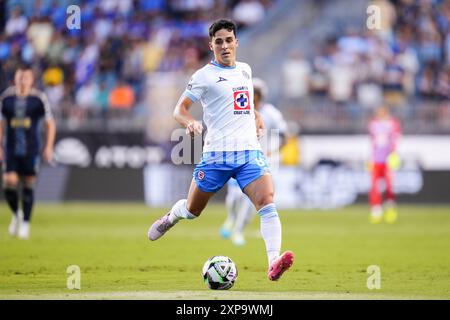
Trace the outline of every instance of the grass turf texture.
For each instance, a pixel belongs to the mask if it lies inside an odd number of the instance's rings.
[[[450,299],[450,208],[443,206],[400,206],[399,220],[393,225],[384,224],[372,225],[368,223],[367,206],[355,206],[333,211],[280,210],[283,228],[283,249],[292,249],[297,256],[293,268],[277,282],[267,280],[267,265],[264,243],[259,234],[259,220],[256,216],[247,230],[247,246],[237,247],[219,237],[219,228],[225,217],[225,208],[220,205],[210,205],[199,219],[181,222],[155,243],[148,241],[146,235],[148,227],[166,210],[151,209],[139,204],[72,203],[57,205],[37,204],[31,231],[31,239],[27,241],[10,238],[6,231],[11,217],[4,203],[0,207],[0,299],[278,299]],[[222,292],[208,290],[201,279],[201,269],[205,261],[212,255],[227,255],[236,262],[239,273],[235,286],[230,291]],[[69,290],[66,286],[67,277],[66,270],[69,265],[78,265],[81,270],[81,290]],[[372,264],[381,268],[381,289],[369,290],[366,285],[369,275],[366,270]]]

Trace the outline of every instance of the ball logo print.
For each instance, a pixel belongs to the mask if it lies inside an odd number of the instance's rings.
[[[235,263],[233,262],[231,258],[224,256],[213,256],[205,262],[202,271],[202,276],[205,283],[210,289],[215,290],[227,290],[231,288],[234,284],[236,280],[238,273]]]
[[[250,105],[249,92],[247,91],[236,91],[238,92],[234,92],[234,110],[250,110]]]

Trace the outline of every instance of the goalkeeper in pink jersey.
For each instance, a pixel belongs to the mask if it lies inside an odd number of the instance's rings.
[[[397,213],[395,199],[395,195],[393,190],[392,171],[393,167],[397,166],[399,162],[396,150],[398,139],[401,133],[400,123],[391,116],[387,107],[382,106],[377,109],[375,117],[370,121],[368,129],[370,135],[372,146],[371,177],[371,189],[369,195],[369,199],[371,208],[370,223],[380,223],[384,216],[385,222],[392,223],[397,220]],[[383,209],[383,200],[380,182],[384,181],[385,201]]]

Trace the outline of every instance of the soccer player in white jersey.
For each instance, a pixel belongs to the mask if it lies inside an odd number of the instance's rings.
[[[264,122],[265,128],[265,133],[260,141],[262,149],[269,162],[275,164],[279,159],[278,151],[284,145],[286,136],[287,125],[281,113],[276,107],[269,103],[265,102],[268,92],[267,86],[264,81],[258,78],[253,78],[254,98],[254,104],[255,108],[260,114]],[[226,239],[230,238],[233,244],[240,246],[245,245],[245,239],[243,231],[246,226],[251,221],[254,211],[254,206],[250,200],[241,190],[236,180],[232,178],[227,182],[227,193],[225,202],[227,209],[227,218],[221,228],[220,231],[221,236]]]
[[[168,213],[156,221],[148,230],[148,238],[153,241],[158,239],[182,219],[193,219],[199,216],[212,196],[225,185],[230,178],[235,178],[243,191],[250,199],[256,208],[261,221],[261,233],[265,243],[269,265],[268,278],[273,281],[278,280],[283,273],[290,268],[294,260],[294,254],[289,250],[280,255],[281,245],[281,223],[273,200],[274,190],[270,172],[258,140],[258,134],[264,127],[261,117],[254,109],[253,100],[252,70],[248,64],[236,61],[236,50],[238,46],[235,22],[228,20],[217,20],[209,28],[210,41],[209,46],[215,58],[208,64],[195,72],[175,108],[174,117],[186,129],[186,133],[192,136],[202,134],[203,128],[202,123],[198,121],[188,112],[194,102],[200,100],[203,108],[203,119],[207,128],[201,162],[196,165],[187,199],[178,200]]]

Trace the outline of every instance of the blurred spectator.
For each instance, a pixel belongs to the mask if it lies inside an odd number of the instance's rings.
[[[58,104],[56,116],[74,118],[70,125],[79,124],[81,119],[105,115],[110,106],[109,99],[116,101],[118,97],[127,100],[125,104],[113,104],[112,108],[121,108],[132,109],[137,105],[145,105],[146,93],[147,79],[153,72],[176,73],[183,73],[191,72],[207,61],[210,54],[203,46],[208,40],[207,28],[212,20],[232,14],[235,7],[242,8],[236,11],[247,16],[249,24],[261,19],[274,0],[249,1],[245,0],[222,1],[214,0],[148,0],[80,0],[76,4],[80,6],[82,14],[82,28],[70,30],[66,28],[67,2],[57,0],[35,1],[31,2],[10,0],[11,11],[5,13],[6,25],[5,32],[0,34],[0,58],[3,76],[8,79],[20,59],[31,64],[34,68],[42,72],[42,79],[37,85],[43,87],[52,98],[52,103]],[[135,113],[127,113],[131,117]],[[20,3],[23,7],[13,4]],[[244,7],[240,2],[246,2]]]
[[[339,52],[333,56],[333,62],[329,70],[328,76],[329,78],[329,89],[328,93],[331,99],[336,102],[348,102],[352,95],[353,91],[353,87],[355,76],[354,71],[351,64],[351,58],[347,55],[343,53]]]
[[[176,10],[181,12],[184,11],[190,11],[203,10],[207,11],[212,9],[216,1],[212,0],[196,0],[192,1],[178,0],[172,0],[171,3],[172,8]]]
[[[380,25],[380,29],[376,31],[379,36],[384,40],[388,42],[392,40],[393,34],[394,25],[397,17],[395,7],[390,1],[386,0],[374,0],[369,4],[377,6],[380,10],[380,19],[381,17]]]
[[[94,74],[99,54],[99,50],[98,46],[95,42],[91,42],[87,47],[86,46],[78,59],[75,64],[75,79],[77,87],[82,85],[92,78],[93,74]]]
[[[49,46],[53,37],[54,28],[48,19],[44,17],[39,18],[35,17],[31,22],[26,33],[28,41],[32,44],[35,52],[39,57],[43,57],[47,54]]]
[[[106,118],[106,116],[108,109],[110,90],[108,88],[105,83],[101,82],[99,87],[98,90],[95,103],[96,107],[96,109],[95,113],[103,118]]]
[[[65,39],[60,31],[56,31],[58,32],[53,33],[53,36],[47,50],[47,56],[49,60],[50,63],[58,63],[63,62],[64,57],[64,53],[67,47],[67,43],[66,43]]]
[[[112,33],[113,29],[113,22],[111,18],[107,16],[107,14],[98,10],[94,13],[96,14],[96,19],[93,26],[93,30],[95,39],[98,44],[103,44],[106,40]]]
[[[79,116],[83,118],[87,116],[90,113],[92,113],[96,106],[99,89],[97,84],[93,81],[89,81],[82,85],[77,92],[75,98],[79,111]]]
[[[232,16],[235,21],[238,25],[239,28],[251,26],[257,23],[263,19],[265,15],[265,9],[263,5],[260,1],[256,0],[242,0],[234,7]]]
[[[25,15],[24,16],[21,7],[17,6],[13,9],[13,10],[9,19],[7,20],[5,28],[5,32],[7,36],[12,36],[21,35],[25,34],[25,32],[28,26],[28,20]]]
[[[360,26],[337,28],[334,34],[326,39],[317,49],[317,53],[312,58],[312,68],[310,76],[310,92],[316,96],[305,105],[300,103],[302,123],[313,123],[324,126],[336,115],[349,119],[348,128],[358,124],[351,122],[355,115],[361,119],[362,114],[366,116],[370,113],[359,107],[371,109],[382,103],[403,108],[395,110],[417,122],[423,115],[428,121],[438,118],[437,113],[449,116],[449,75],[448,68],[450,64],[450,0],[444,0],[375,0],[370,3],[379,7],[381,12],[381,30],[363,30]],[[286,100],[291,98],[285,89],[283,95]],[[285,64],[290,61],[292,57],[287,57]],[[449,122],[448,118],[440,123]],[[339,108],[343,104],[347,108]]]
[[[448,32],[446,38],[445,43],[445,47],[446,65],[449,66],[450,66],[450,32]],[[450,21],[450,18],[449,19]]]
[[[448,102],[450,101],[450,66],[445,70],[441,70],[438,76],[436,88],[436,93],[439,99],[444,100]]]
[[[290,53],[288,60],[284,62],[282,70],[283,74],[283,83],[284,93],[287,98],[292,100],[306,97],[309,93],[309,85],[311,69],[310,63],[304,58],[300,50],[296,50]]]
[[[64,76],[63,71],[59,66],[55,65],[51,66],[45,70],[44,71],[42,76],[43,82],[45,86],[56,86],[62,84],[64,80]]]
[[[61,117],[62,102],[64,97],[65,89],[64,91],[64,86],[61,82],[60,84],[48,86],[45,88],[45,92],[47,95],[50,105],[55,116]]]
[[[1,34],[0,35],[0,61],[4,61],[8,59],[10,55],[11,51],[11,45],[7,40],[6,36]]]
[[[364,107],[369,109],[373,109],[377,106],[383,102],[383,93],[381,87],[377,83],[373,81],[361,83],[357,86],[357,99],[360,105]]]
[[[109,100],[109,105],[111,109],[124,110],[130,110],[134,106],[135,100],[135,96],[132,87],[125,82],[121,82],[114,88],[112,90],[109,95],[108,102]]]
[[[417,55],[415,51],[412,47],[408,47],[402,52],[397,55],[397,61],[399,66],[405,71],[403,79],[403,88],[405,92],[409,95],[415,94],[415,82],[416,76],[419,70],[420,66]]]
[[[124,17],[128,15],[132,8],[132,1],[130,0],[101,0],[99,6],[104,13],[109,14],[117,13]]]
[[[432,66],[429,65],[424,68],[419,78],[418,85],[418,91],[420,95],[426,98],[433,98],[434,96],[435,78],[435,74]]]
[[[264,18],[270,8],[277,0],[98,0],[78,0],[82,14],[82,30],[67,30],[66,25],[66,7],[63,1],[22,1],[11,0],[5,14],[5,30],[0,35],[0,63],[4,86],[12,77],[12,73],[21,59],[43,73],[37,84],[46,90],[59,111],[56,116],[75,120],[70,123],[89,124],[79,120],[106,116],[111,119],[108,99],[120,84],[126,83],[133,93],[133,104],[126,107],[133,111],[116,115],[136,118],[148,113],[156,119],[155,129],[167,117],[171,117],[170,112],[160,113],[161,98],[166,100],[165,109],[173,105],[168,96],[176,95],[183,87],[183,80],[211,57],[204,44],[209,41],[207,29],[211,21],[220,17],[231,16],[244,28],[253,26]],[[291,53],[283,63],[280,72],[283,78],[282,95],[294,107],[312,104],[311,112],[321,125],[326,125],[325,117],[337,102],[358,107],[373,108],[385,97],[392,104],[399,104],[409,108],[416,96],[428,101],[426,106],[416,103],[417,107],[433,111],[433,101],[442,101],[440,110],[448,110],[448,87],[450,60],[450,0],[374,0],[373,3],[381,8],[381,30],[362,30],[362,26],[335,25],[334,34],[318,46],[314,56],[304,56],[298,52]],[[297,108],[297,115],[303,116],[303,108]],[[164,80],[163,89],[157,87]],[[158,90],[169,90],[164,95]],[[141,105],[142,113],[135,111]],[[302,99],[314,95],[313,99]],[[19,2],[23,7],[16,6]]]
[[[405,98],[403,85],[405,81],[405,71],[403,67],[399,64],[397,56],[392,56],[387,62],[384,75],[383,82],[383,87],[385,95],[385,101],[390,105],[394,105],[399,106],[403,104]]]

